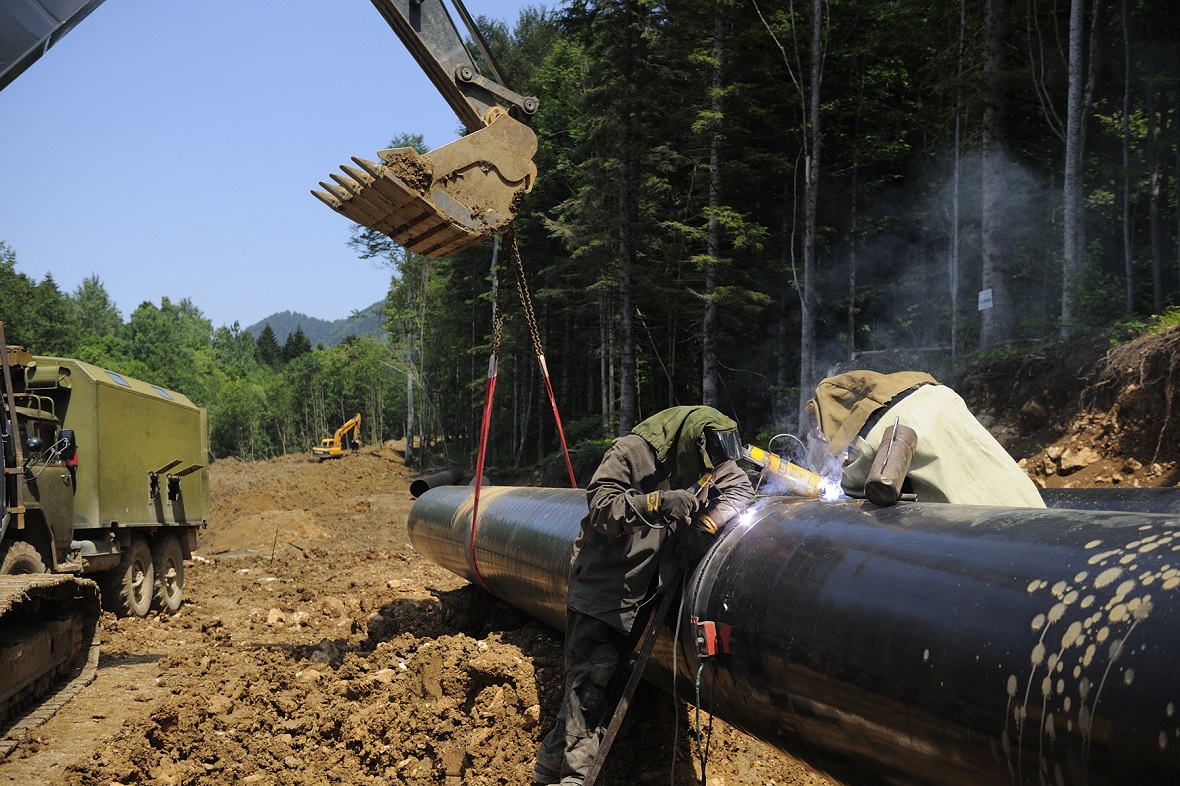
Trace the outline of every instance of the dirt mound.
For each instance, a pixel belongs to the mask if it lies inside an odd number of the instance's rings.
[[[408,543],[409,483],[414,477],[394,450],[369,449],[321,464],[304,454],[250,464],[222,459],[210,468],[211,514],[199,554],[186,570],[186,601],[177,616],[104,621],[100,677],[0,765],[0,781],[98,786],[149,784],[156,786],[386,784],[529,784],[535,748],[553,722],[562,680],[561,635],[421,558]],[[644,685],[614,747],[605,775],[607,783],[667,783],[672,769],[675,783],[699,782],[694,716],[665,694]],[[716,720],[709,745],[708,780],[714,784],[827,784],[825,780],[784,755]]]
[[[1180,366],[1180,329],[1172,329],[1111,349],[1090,339],[1052,345],[1032,354],[994,360],[974,366],[958,384],[970,407],[1042,487],[1151,487],[1180,485],[1180,418],[1174,416],[1172,407]]]

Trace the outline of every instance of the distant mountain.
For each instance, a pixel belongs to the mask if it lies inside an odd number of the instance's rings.
[[[385,318],[382,312],[384,301],[379,301],[347,318],[331,321],[320,319],[296,312],[285,311],[273,314],[244,329],[257,338],[268,322],[281,347],[290,333],[301,327],[313,348],[321,343],[326,347],[336,346],[348,336],[372,336],[384,342],[388,337],[384,329]]]

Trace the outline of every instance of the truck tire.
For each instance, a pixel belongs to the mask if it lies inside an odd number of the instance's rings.
[[[151,553],[155,580],[153,603],[154,608],[164,613],[173,614],[179,610],[183,599],[184,568],[183,553],[177,538],[174,534],[165,534],[156,539],[152,546]]]
[[[9,541],[0,547],[0,574],[20,574],[43,573],[47,572],[46,568],[37,549],[32,544],[21,541]]]
[[[105,575],[101,585],[103,605],[120,617],[132,616],[143,617],[149,613],[153,601],[154,574],[151,550],[141,536],[132,536],[129,546],[123,553],[119,565]]]

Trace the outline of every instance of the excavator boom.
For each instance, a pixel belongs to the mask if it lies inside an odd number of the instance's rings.
[[[481,75],[443,0],[371,0],[466,127],[467,135],[430,153],[422,154],[408,147],[378,151],[379,162],[353,156],[354,166],[341,166],[344,176],[334,174],[311,193],[337,212],[355,222],[387,235],[409,250],[427,257],[447,257],[509,226],[524,196],[531,188],[537,172],[531,159],[537,148],[536,136],[524,122],[538,109],[537,98],[520,96],[503,85],[494,63],[461,0],[451,1],[494,74],[494,80]]]

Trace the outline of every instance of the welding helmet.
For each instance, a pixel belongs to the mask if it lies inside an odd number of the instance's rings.
[[[655,452],[657,461],[662,465],[673,488],[687,488],[697,481],[703,472],[716,467],[706,446],[706,431],[715,431],[719,457],[725,453],[722,442],[740,446],[736,422],[716,409],[708,406],[675,406],[655,414],[635,426],[631,433],[644,439]],[[728,434],[723,441],[722,434]]]
[[[708,426],[704,431],[705,453],[708,468],[712,469],[730,460],[736,461],[740,458],[742,443],[737,429],[717,430]]]

